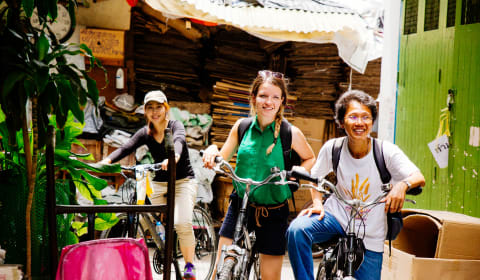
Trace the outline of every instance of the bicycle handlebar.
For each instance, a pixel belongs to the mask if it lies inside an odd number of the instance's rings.
[[[389,192],[393,187],[390,183],[380,185],[383,193],[373,200],[369,202],[365,202],[356,198],[350,199],[346,199],[340,192],[339,188],[324,178],[320,179],[304,175],[302,179],[310,181],[317,184],[317,186],[310,184],[302,184],[301,187],[313,188],[319,192],[324,194],[328,194],[335,193],[336,197],[344,203],[353,207],[360,208],[364,208],[379,203]],[[411,195],[418,195],[423,192],[423,187],[417,187],[409,190],[406,194]],[[404,200],[416,204],[415,200],[408,199]],[[326,190],[323,186],[326,185],[331,191]]]
[[[156,163],[154,164],[141,164],[130,166],[121,166],[121,169],[124,170],[129,170],[133,171],[137,170],[150,171],[157,171],[161,170],[161,163]]]

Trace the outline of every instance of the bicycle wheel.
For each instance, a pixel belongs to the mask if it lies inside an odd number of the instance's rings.
[[[326,280],[326,272],[325,263],[324,259],[322,259],[319,264],[316,277],[316,280]]]
[[[217,273],[216,279],[219,280],[229,280],[233,279],[233,274],[236,263],[235,259],[231,258],[227,258],[223,264],[221,271]]]
[[[193,262],[196,270],[196,279],[201,280],[206,280],[211,278],[214,268],[217,250],[217,242],[212,220],[208,214],[202,207],[195,205],[193,212],[192,221],[195,240],[195,254]],[[179,249],[180,247],[178,243],[176,247],[176,252],[181,270],[186,265]]]
[[[247,279],[250,280],[261,280],[260,267],[259,253],[257,252],[255,252],[250,258],[247,268]]]

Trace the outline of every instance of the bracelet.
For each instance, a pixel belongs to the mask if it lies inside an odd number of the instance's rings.
[[[407,185],[407,189],[406,192],[407,192],[412,189],[412,187],[411,183],[407,180],[403,180],[403,182]]]

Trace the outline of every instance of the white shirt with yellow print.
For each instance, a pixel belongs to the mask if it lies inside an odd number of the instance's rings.
[[[376,166],[372,149],[367,155],[360,159],[356,159],[351,156],[345,140],[342,150],[337,170],[337,184],[350,200],[352,196],[366,202],[374,199],[381,194],[381,187],[382,183],[379,172]],[[355,220],[356,224],[355,231],[358,237],[362,237],[365,231],[364,241],[366,249],[377,252],[383,252],[383,246],[386,234],[387,225],[386,222],[386,214],[384,211],[384,204],[380,204],[376,206],[368,208],[362,212],[364,225],[359,217]],[[396,183],[406,178],[418,169],[400,149],[394,144],[387,142],[383,142],[383,152],[386,165],[392,177],[391,183]],[[312,175],[321,178],[333,170],[332,157],[332,149],[334,140],[332,139],[323,145],[320,151],[316,162],[312,169]],[[339,201],[335,195],[332,195],[326,202],[324,206],[325,211],[333,215],[338,221],[344,230],[346,230],[350,213],[350,208]]]

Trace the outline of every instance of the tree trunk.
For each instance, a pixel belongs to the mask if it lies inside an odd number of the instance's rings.
[[[26,279],[31,279],[32,271],[32,266],[31,221],[31,214],[35,189],[35,185],[37,161],[38,140],[37,113],[37,97],[32,97],[32,127],[33,135],[33,152],[31,151],[29,135],[28,134],[27,119],[25,116],[23,126],[23,131],[24,149],[26,158],[27,166],[27,173],[28,195],[27,203],[26,208],[26,239],[27,249],[26,272]],[[25,114],[26,116],[29,114]]]

